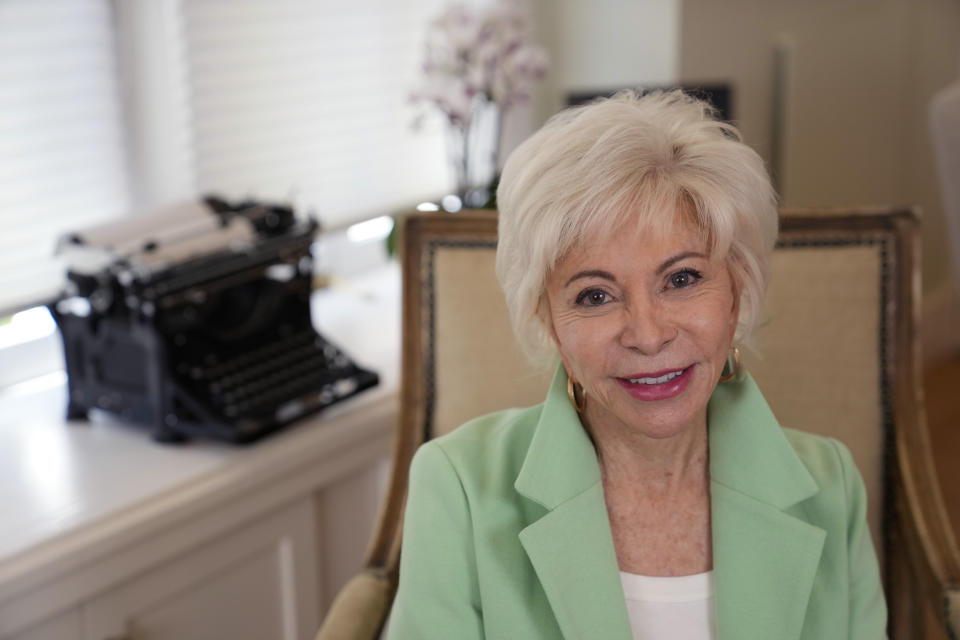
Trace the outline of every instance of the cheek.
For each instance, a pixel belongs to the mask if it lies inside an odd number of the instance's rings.
[[[556,312],[552,304],[548,300],[549,308],[548,320],[550,334],[556,349],[566,370],[572,375],[574,371],[572,367],[573,363],[571,357],[571,348],[576,342],[576,333],[568,320],[563,315]]]
[[[583,341],[590,335],[586,332],[582,331],[576,322],[571,322],[555,321],[553,327],[554,340],[558,351],[568,371],[572,371],[572,367],[576,367],[580,359],[580,355],[584,348]]]
[[[609,342],[605,325],[602,319],[593,318],[589,319],[577,318],[566,321],[562,319],[555,319],[553,330],[554,341],[566,369],[580,379],[584,378],[588,373],[602,369],[607,352],[605,347]]]
[[[699,346],[700,351],[705,355],[713,355],[725,358],[730,347],[735,330],[737,317],[731,311],[731,302],[727,299],[722,298],[712,302],[709,306],[691,317],[692,322],[687,325],[691,333],[695,338]]]

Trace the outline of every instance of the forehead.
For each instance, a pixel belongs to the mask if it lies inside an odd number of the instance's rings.
[[[693,252],[711,255],[709,235],[699,224],[694,215],[678,211],[665,213],[655,218],[640,219],[628,216],[614,224],[586,233],[563,254],[556,264],[555,271],[560,271],[577,266],[582,266],[584,262],[611,262],[615,260],[626,260],[638,265],[643,262],[663,260],[681,252]]]

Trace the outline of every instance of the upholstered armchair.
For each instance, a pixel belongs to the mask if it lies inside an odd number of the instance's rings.
[[[918,221],[910,210],[783,211],[764,323],[756,333],[756,350],[745,354],[745,363],[783,424],[837,437],[851,449],[868,489],[870,527],[879,555],[891,615],[890,638],[955,637],[960,631],[960,553],[944,509],[933,466],[923,412],[917,328],[919,287]],[[531,369],[514,345],[507,313],[493,270],[496,241],[496,214],[489,211],[410,216],[400,237],[403,268],[403,374],[400,422],[397,429],[390,486],[363,570],[340,592],[318,635],[318,640],[376,638],[385,624],[397,584],[403,510],[410,460],[419,445],[475,416],[502,408],[540,403],[552,373]]]

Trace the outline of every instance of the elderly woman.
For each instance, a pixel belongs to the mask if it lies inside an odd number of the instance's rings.
[[[776,201],[761,159],[704,104],[677,92],[639,96],[629,93],[558,114],[513,153],[505,167],[498,194],[500,209],[497,272],[519,341],[533,359],[560,362],[543,404],[483,416],[422,447],[413,461],[404,530],[399,589],[392,614],[389,638],[612,639],[876,639],[885,635],[886,611],[875,555],[866,522],[864,485],[847,449],[837,441],[780,427],[753,380],[740,367],[738,346],[748,337],[762,304],[777,227]]]

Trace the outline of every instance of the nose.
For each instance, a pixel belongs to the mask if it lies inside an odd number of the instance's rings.
[[[645,355],[655,355],[677,337],[678,327],[662,304],[654,299],[647,299],[626,306],[625,320],[620,337],[621,344],[625,347],[639,352]]]

